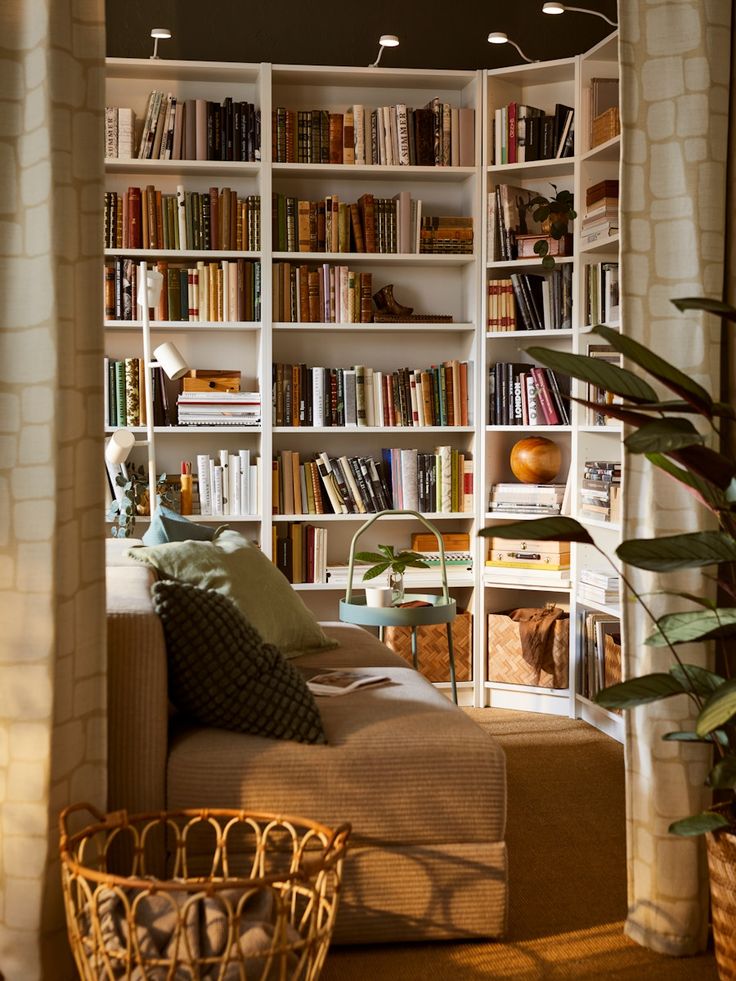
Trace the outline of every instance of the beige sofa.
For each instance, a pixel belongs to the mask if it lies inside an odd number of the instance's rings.
[[[335,942],[352,943],[467,937],[501,937],[505,932],[507,913],[507,879],[504,834],[506,805],[505,760],[499,745],[390,650],[360,628],[339,624],[324,625],[328,633],[339,640],[339,648],[298,659],[298,663],[319,667],[371,666],[390,676],[394,684],[319,702],[328,741],[326,746],[307,745],[193,726],[170,725],[166,688],[166,657],[162,628],[150,602],[150,571],[123,556],[128,544],[110,540],[108,570],[109,807],[138,811],[201,806],[241,807],[307,816],[333,826],[350,820],[352,832]]]

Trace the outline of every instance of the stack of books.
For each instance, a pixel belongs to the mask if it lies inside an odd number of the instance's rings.
[[[499,483],[492,486],[488,506],[489,511],[500,516],[507,515],[511,516],[528,514],[540,517],[561,514],[567,485],[559,483],[552,484]]]
[[[552,585],[567,586],[569,582],[570,566],[570,544],[565,542],[525,539],[513,540],[493,537],[489,539],[488,556],[485,563],[487,572],[493,579],[542,585]]]
[[[552,370],[527,363],[497,363],[489,367],[489,425],[521,425],[540,426],[569,425],[569,413],[563,393],[569,390],[569,379],[559,379]]]
[[[368,272],[357,272],[345,266],[326,263],[316,267],[287,262],[274,262],[273,267],[273,322],[296,323],[369,323],[373,321],[372,284],[372,274]]]
[[[495,110],[493,122],[493,163],[497,166],[501,165],[572,156],[574,147],[574,110],[570,107],[557,103],[553,114],[545,114],[544,110],[512,101],[508,105]]]
[[[292,584],[311,583],[325,583],[327,579],[327,529],[295,522],[274,524],[272,531],[273,562]]]
[[[620,517],[621,463],[617,461],[595,460],[585,462],[580,492],[580,511],[582,516],[608,522],[618,522]]]
[[[260,110],[250,103],[227,97],[220,103],[199,99],[182,100],[158,90],[153,90],[150,94],[136,157],[143,159],[181,159],[252,162],[260,159]],[[117,122],[118,134],[126,123],[121,113],[132,111],[119,109]],[[111,114],[109,126],[114,133],[115,119]],[[108,122],[106,109],[106,135]]]
[[[521,330],[546,330],[569,329],[571,325],[572,299],[572,267],[568,264],[554,270],[549,274],[522,274],[512,273],[508,279],[489,279],[488,284],[488,329],[493,332]]]
[[[178,420],[179,426],[259,426],[261,422],[261,397],[259,392],[197,391],[183,391],[177,399]]]
[[[600,181],[586,190],[586,209],[582,219],[581,228],[581,233],[583,244],[590,244],[618,234],[619,228],[619,182],[616,178]]]
[[[618,606],[619,600],[620,576],[600,571],[596,569],[582,568],[579,574],[577,593],[579,601],[583,603],[589,602],[607,606]]]
[[[608,324],[617,324],[620,318],[619,275],[619,265],[615,262],[602,262],[585,265],[586,309],[586,323],[592,325],[601,323]]]
[[[423,108],[414,109],[403,103],[370,109],[359,103],[349,107],[345,113],[332,112],[326,109],[295,110],[279,107],[273,110],[272,151],[274,162],[318,164],[433,166],[473,166],[475,162],[475,111],[471,108],[459,108],[435,98]]]
[[[214,458],[206,454],[198,454],[196,460],[199,503],[199,512],[203,515],[230,515],[235,516],[256,514],[260,513],[259,477],[260,460],[252,461],[250,450],[242,449],[232,452],[222,448]]]
[[[421,219],[419,251],[422,254],[473,254],[473,216],[428,216]]]

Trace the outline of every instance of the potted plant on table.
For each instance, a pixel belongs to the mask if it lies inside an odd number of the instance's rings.
[[[150,515],[148,476],[143,466],[130,465],[126,474],[118,474],[115,478],[116,485],[122,489],[121,497],[113,499],[108,507],[107,520],[112,522],[111,537],[127,538],[132,537],[135,528],[136,516]],[[171,489],[166,480],[166,474],[162,473],[158,479],[156,488],[158,505],[171,505]]]
[[[680,484],[713,518],[715,529],[620,543],[616,553],[624,568],[619,570],[578,521],[564,516],[518,522],[481,530],[481,535],[514,539],[520,537],[581,543],[594,547],[617,571],[624,586],[651,619],[654,627],[645,644],[670,650],[674,662],[668,672],[657,672],[629,679],[600,691],[594,700],[608,709],[628,709],[678,695],[686,695],[696,708],[694,729],[667,733],[665,740],[711,744],[715,761],[706,781],[723,799],[707,811],[675,821],[668,830],[675,835],[706,835],[711,885],[712,910],[717,962],[728,978],[736,976],[736,952],[731,941],[736,914],[736,791],[736,677],[732,677],[735,656],[736,620],[736,461],[727,450],[720,452],[707,445],[709,435],[721,439],[723,424],[734,424],[736,413],[723,397],[725,386],[723,371],[718,401],[686,374],[639,343],[606,326],[598,325],[592,331],[675,396],[663,401],[646,378],[600,359],[537,347],[527,349],[537,363],[600,387],[620,397],[621,403],[595,404],[596,410],[623,422],[631,430],[624,441],[629,453],[644,454],[651,464]],[[717,566],[718,601],[712,598],[713,586],[701,594],[675,593],[689,608],[657,617],[626,575],[626,566],[659,573]],[[679,645],[712,640],[720,642],[723,675],[683,662],[678,652]],[[698,298],[673,301],[679,310],[704,310],[736,323],[736,308],[716,301]],[[586,399],[573,399],[583,406],[594,407]],[[704,422],[711,432],[703,434]]]
[[[388,586],[391,590],[391,605],[397,605],[404,601],[404,574],[407,568],[430,568],[420,554],[410,550],[403,550],[396,552],[393,546],[378,544],[378,552],[358,552],[355,557],[358,561],[375,563],[363,573],[363,581],[367,582],[376,578],[384,573],[388,572]]]

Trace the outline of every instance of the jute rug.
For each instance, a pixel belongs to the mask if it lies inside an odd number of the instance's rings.
[[[564,718],[491,709],[467,709],[469,716],[499,739],[507,755],[510,916],[508,937],[502,942],[435,943],[337,948],[330,951],[322,981],[472,981],[483,978],[530,979],[630,979],[634,981],[707,981],[718,978],[712,954],[678,960],[655,955],[627,939],[622,933],[626,905],[624,783],[622,746],[583,723]]]

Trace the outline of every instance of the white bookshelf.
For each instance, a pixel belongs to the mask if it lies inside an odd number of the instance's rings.
[[[548,585],[495,579],[484,566],[485,542],[476,535],[483,526],[510,520],[486,511],[490,484],[511,477],[507,464],[510,447],[530,428],[487,424],[487,365],[495,361],[526,360],[525,345],[551,343],[567,351],[583,351],[581,264],[618,251],[617,240],[557,260],[573,267],[573,324],[570,330],[487,332],[486,282],[517,270],[540,271],[539,261],[493,261],[487,253],[486,194],[495,183],[511,183],[546,192],[551,182],[574,191],[579,204],[586,183],[616,168],[620,139],[591,150],[582,144],[580,123],[584,83],[603,65],[616,67],[616,44],[608,40],[584,56],[490,72],[438,71],[113,59],[107,61],[107,104],[132,106],[140,120],[154,86],[183,98],[223,99],[226,95],[256,104],[261,110],[261,162],[113,160],[106,163],[106,191],[150,184],[170,193],[182,182],[187,190],[204,191],[214,184],[261,197],[261,248],[257,252],[107,249],[105,255],[135,258],[211,260],[245,258],[261,264],[261,316],[259,322],[200,323],[153,321],[150,328],[158,340],[172,340],[192,367],[239,367],[244,389],[259,388],[263,397],[262,427],[157,427],[158,470],[175,473],[180,460],[244,447],[260,459],[260,513],[246,516],[194,516],[194,520],[240,526],[271,555],[274,529],[289,521],[328,527],[328,565],[345,564],[351,538],[365,515],[271,515],[271,460],[282,450],[299,450],[302,461],[323,450],[332,456],[358,452],[379,458],[382,447],[413,448],[426,452],[443,443],[471,456],[475,462],[474,511],[427,515],[444,530],[469,532],[475,571],[448,574],[459,607],[473,611],[473,681],[458,684],[463,702],[597,718],[603,710],[581,704],[572,684],[564,691],[491,683],[486,678],[487,613],[554,599],[571,609],[571,624],[575,624],[575,580]],[[470,425],[450,427],[274,427],[271,403],[272,364],[278,362],[345,367],[358,363],[384,371],[433,364],[453,358],[473,363]],[[272,161],[272,109],[281,105],[292,110],[322,108],[341,113],[354,103],[371,107],[401,102],[419,108],[435,98],[475,110],[476,161],[469,168],[277,163]],[[401,190],[423,201],[423,213],[473,215],[475,248],[472,255],[296,253],[273,250],[270,201],[274,192],[315,200],[333,193],[350,202],[367,192],[389,197]],[[396,299],[419,313],[452,314],[453,322],[344,324],[273,322],[272,269],[280,261],[341,264],[373,275],[373,292],[392,283]],[[574,157],[499,166],[489,164],[491,110],[512,100],[549,108],[558,102],[576,107],[576,141]],[[563,451],[563,472],[576,472],[589,446],[613,451],[622,437],[618,427],[586,428],[574,412],[569,426],[537,426],[534,431],[557,439]],[[114,358],[142,355],[139,323],[104,320],[106,354]],[[400,516],[373,526],[360,544],[369,550],[385,540],[408,545],[411,533],[423,527],[413,519]],[[344,583],[297,585],[304,600],[322,618],[335,619]],[[618,718],[605,718],[603,728],[616,731]],[[601,530],[613,542],[618,531],[611,527]],[[574,635],[571,644],[571,678],[575,669]]]

